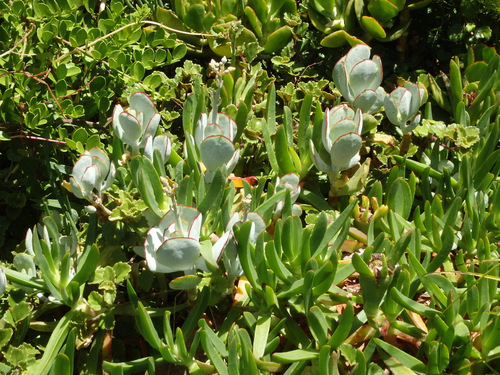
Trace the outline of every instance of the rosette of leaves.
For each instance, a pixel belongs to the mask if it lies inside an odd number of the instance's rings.
[[[286,46],[293,38],[293,31],[292,27],[294,23],[298,21],[293,18],[297,13],[297,6],[295,0],[272,1],[274,0],[249,0],[244,10],[246,20],[245,24],[253,31],[265,53],[272,53],[278,51]]]
[[[384,106],[385,112],[387,117],[392,124],[399,126],[403,133],[404,134],[408,133],[414,129],[419,124],[421,116],[417,113],[420,107],[424,102],[426,97],[425,89],[418,84],[413,84],[408,82],[403,86],[399,86],[388,95],[385,97]]]
[[[355,8],[356,16],[361,27],[366,33],[363,39],[367,40],[374,38],[380,41],[387,42],[393,41],[399,38],[405,33],[409,26],[411,21],[409,11],[427,6],[432,0],[418,0],[410,4],[405,0],[355,0]]]
[[[144,92],[136,92],[131,96],[129,101],[130,105],[128,109],[124,110],[120,104],[116,105],[113,114],[113,128],[116,136],[118,136],[123,143],[131,147],[133,155],[137,154],[141,148],[144,148],[148,137],[154,137],[158,128],[161,117],[156,108],[152,100]]]
[[[191,44],[196,48],[202,47],[204,43],[199,36],[195,36],[193,32],[206,34],[208,43],[211,49],[219,55],[229,57],[236,53],[236,49],[240,48],[242,52],[252,58],[261,50],[267,53],[273,53],[284,47],[293,37],[292,27],[299,19],[295,21],[291,19],[297,14],[296,4],[294,0],[287,0],[279,2],[259,0],[252,0],[239,3],[228,0],[218,2],[182,0],[175,3],[174,10],[158,8],[156,15],[157,20],[171,28],[184,32],[178,36]]]
[[[360,159],[359,152],[362,142],[361,133],[363,125],[363,118],[360,108],[355,111],[344,103],[331,109],[327,109],[322,123],[321,140],[317,146],[310,139],[311,152],[314,163],[319,170],[327,173],[333,176],[356,165]]]
[[[320,42],[325,47],[339,47],[347,43],[351,45],[367,42],[374,38],[380,41],[387,42],[393,41],[401,37],[407,30],[411,21],[409,10],[426,6],[432,0],[423,0],[407,5],[405,0],[334,0],[324,1],[314,0],[309,3],[309,14],[312,24],[318,29],[328,35]]]
[[[144,254],[149,269],[154,272],[169,273],[180,271],[188,271],[193,269],[201,254],[201,249],[199,240],[202,222],[202,214],[194,207],[181,205],[177,205],[167,212],[160,221],[157,226],[151,227],[147,233],[144,245]]]
[[[333,79],[342,96],[347,100],[352,107],[359,108],[365,113],[373,113],[379,110],[382,105],[387,94],[380,85],[383,78],[383,71],[381,59],[378,55],[374,55],[370,60],[370,47],[362,43],[351,48],[349,52],[338,61],[335,66],[333,72]]]
[[[356,16],[354,6],[354,0],[312,0],[308,2],[308,13],[311,23],[320,31],[328,35],[322,39],[321,44],[326,47],[339,47],[343,45],[347,42],[352,45],[358,44],[363,42],[351,34],[355,31],[356,25]]]
[[[237,126],[233,119],[224,113],[216,113],[213,109],[209,115],[202,113],[195,128],[194,139],[199,158],[206,168],[205,177],[205,182],[211,182],[215,172],[218,168],[224,166],[229,174],[234,168],[239,158],[240,150],[235,148],[233,141],[237,132]]]
[[[95,201],[95,196],[100,199],[103,191],[110,187],[114,180],[116,170],[114,165],[105,152],[95,146],[79,157],[73,168],[70,180],[71,191],[79,198],[84,198],[91,202]]]

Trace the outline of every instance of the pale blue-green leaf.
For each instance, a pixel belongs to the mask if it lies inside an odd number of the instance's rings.
[[[364,44],[360,44],[351,48],[345,57],[345,68],[348,73],[351,71],[356,64],[362,61],[370,58],[370,47]]]
[[[130,98],[129,102],[132,109],[136,111],[137,114],[142,113],[142,118],[144,122],[142,124],[145,128],[156,113],[155,106],[153,102],[149,97],[149,96],[142,92],[135,92]]]
[[[133,148],[137,147],[140,138],[142,134],[142,130],[141,125],[135,116],[127,112],[123,112],[118,115],[118,121],[114,122],[114,129],[118,136],[124,143],[133,147]]]
[[[210,136],[203,140],[200,146],[200,154],[202,161],[205,165],[208,170],[214,171],[218,168],[227,163],[231,160],[233,156],[235,151],[233,142],[229,139],[223,136]]]
[[[176,290],[186,290],[195,288],[202,280],[202,278],[196,275],[183,275],[185,276],[178,277],[172,280],[169,284],[170,288]]]
[[[354,108],[360,108],[364,113],[368,113],[375,104],[377,101],[378,96],[376,91],[375,91],[371,89],[368,89],[364,90],[357,96],[352,104]]]
[[[175,237],[165,241],[156,252],[156,272],[171,272],[188,270],[193,267],[197,259],[200,255],[200,245],[198,241],[191,238],[181,237]]]
[[[350,168],[357,164],[360,158],[358,154],[362,143],[362,139],[359,134],[355,133],[349,133],[342,136],[334,143],[330,152],[331,158],[331,162],[335,169],[339,171],[345,170]]]
[[[360,62],[353,67],[348,76],[350,86],[354,94],[357,95],[363,91],[367,89],[375,90],[379,87],[382,80],[382,72],[377,64],[372,60],[367,59]]]

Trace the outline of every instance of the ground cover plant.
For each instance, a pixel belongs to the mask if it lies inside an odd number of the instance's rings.
[[[483,374],[500,372],[499,259],[500,229],[500,56],[497,51],[499,2],[449,1],[321,0],[177,1],[8,0],[0,3],[0,247],[0,372],[7,374],[141,374],[145,373],[242,374]]]

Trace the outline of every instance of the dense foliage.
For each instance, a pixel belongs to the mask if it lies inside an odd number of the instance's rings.
[[[499,259],[500,231],[500,56],[498,52],[500,5],[498,1],[312,0],[179,1],[146,0],[5,0],[0,3],[0,270],[0,372],[6,374],[185,373],[383,374],[500,373]]]

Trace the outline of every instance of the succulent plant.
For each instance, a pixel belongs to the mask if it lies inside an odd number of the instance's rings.
[[[213,109],[209,115],[202,113],[197,123],[194,134],[194,139],[199,158],[206,168],[205,175],[206,182],[211,182],[214,174],[216,170],[224,165],[229,173],[233,170],[239,158],[239,149],[235,149],[235,145],[233,141],[236,135],[237,129],[236,123],[227,115],[223,113],[216,113]]]
[[[157,225],[149,229],[147,233],[144,245],[144,253],[149,269],[154,272],[169,273],[179,271],[188,271],[195,268],[195,265],[199,258],[201,253],[199,240],[202,221],[202,215],[195,207],[180,205],[175,205],[171,210],[166,213]]]
[[[162,134],[154,137],[152,136],[148,136],[145,143],[144,148],[144,155],[154,162],[154,151],[158,150],[160,158],[163,164],[166,164],[169,159],[171,152],[171,142],[170,138],[166,135]]]
[[[403,133],[405,134],[411,131],[419,124],[421,116],[417,114],[420,107],[424,102],[427,95],[425,89],[418,84],[407,83],[403,86],[400,86],[393,90],[390,94],[385,97],[384,106],[387,117],[391,123],[400,127]]]
[[[161,118],[159,113],[157,113],[154,103],[144,92],[136,92],[131,96],[129,101],[130,105],[128,109],[124,110],[120,104],[116,105],[113,114],[113,128],[116,135],[121,139],[123,143],[131,147],[133,155],[138,153],[139,149],[143,148],[149,136],[155,136]]]
[[[331,109],[327,109],[322,124],[322,134],[318,150],[315,146],[312,140],[310,141],[312,157],[315,165],[320,170],[326,172],[331,175],[337,174],[356,165],[360,159],[359,152],[362,142],[361,133],[363,125],[363,118],[360,108],[355,111],[344,103]]]
[[[116,170],[114,164],[109,159],[106,153],[95,146],[80,156],[73,168],[70,180],[71,191],[79,198],[84,198],[93,203],[95,194],[100,200],[102,192],[110,186],[114,180]]]
[[[358,44],[349,50],[349,52],[336,63],[333,72],[333,79],[337,87],[342,95],[353,108],[359,108],[365,113],[373,113],[380,109],[387,94],[380,85],[383,78],[383,72],[381,60],[379,56],[375,55],[370,60],[370,47],[363,44]]]
[[[219,256],[224,251],[223,261],[227,272],[230,277],[235,277],[243,275],[243,271],[241,265],[238,255],[236,241],[234,236],[233,227],[238,224],[243,222],[250,221],[253,223],[250,237],[250,243],[255,244],[260,233],[266,229],[266,223],[260,214],[256,212],[249,212],[242,218],[238,212],[234,212],[226,226],[225,232],[213,246],[213,252]]]
[[[299,196],[301,191],[300,182],[300,177],[295,173],[289,173],[281,177],[277,177],[275,191],[278,192],[284,189],[290,190],[291,202],[293,204],[292,208],[293,214],[300,216],[302,211],[299,205],[294,204]],[[276,206],[274,213],[281,213],[284,204],[284,200],[280,200]]]

